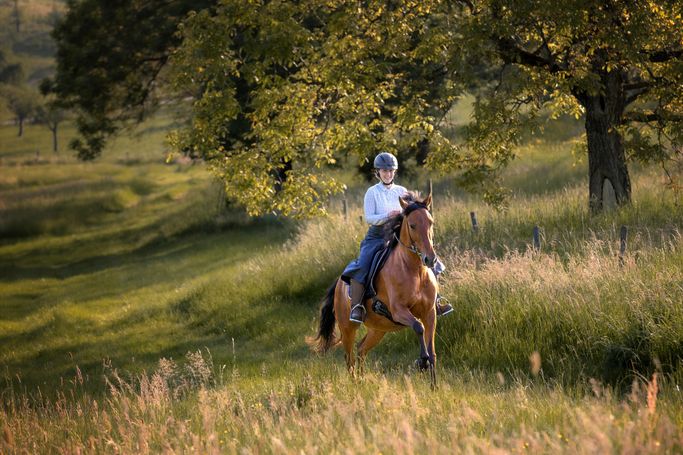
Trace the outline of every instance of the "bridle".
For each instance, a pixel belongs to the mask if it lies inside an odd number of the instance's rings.
[[[427,255],[421,251],[417,248],[414,240],[413,240],[409,229],[408,234],[410,241],[410,245],[407,245],[403,242],[401,240],[394,231],[394,237],[400,244],[411,252],[415,254],[419,257],[422,264],[427,266],[426,261]],[[422,208],[429,211],[428,207],[424,204],[418,202],[414,202],[404,209],[404,218],[403,222],[407,222],[407,218],[410,213],[415,210]]]
[[[407,245],[401,241],[399,237],[394,232],[394,238],[403,246],[413,253],[414,253],[419,256],[422,261],[424,262],[424,258],[427,256],[423,253],[416,247],[414,242],[410,236],[410,233],[409,236],[411,241],[411,245]]]

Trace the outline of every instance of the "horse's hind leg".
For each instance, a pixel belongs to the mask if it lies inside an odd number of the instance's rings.
[[[345,354],[345,358],[347,366],[348,371],[352,374],[354,374],[354,367],[355,359],[353,351],[356,332],[356,327],[352,326],[349,324],[339,324],[341,334],[342,344],[344,348]]]
[[[368,327],[368,332],[358,345],[358,365],[361,373],[363,373],[364,366],[365,360],[367,353],[379,343],[384,336],[385,332],[369,328]]]
[[[340,279],[335,294],[335,313],[337,321],[337,325],[341,335],[341,342],[345,352],[345,357],[347,368],[352,375],[354,372],[354,367],[355,359],[353,351],[356,334],[359,324],[353,323],[349,321],[350,305],[345,292],[346,287]]]

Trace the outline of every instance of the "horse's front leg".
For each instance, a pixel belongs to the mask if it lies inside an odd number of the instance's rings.
[[[392,314],[395,321],[401,324],[412,328],[415,332],[418,338],[420,349],[420,362],[424,363],[428,362],[430,358],[427,346],[425,342],[425,326],[405,307],[401,307],[397,310],[395,310]],[[433,341],[432,343],[432,351],[433,349]]]
[[[429,360],[432,366],[436,366],[435,340],[436,324],[436,313],[435,309],[430,310],[424,319],[424,334],[423,336],[425,341],[428,354]]]
[[[432,388],[436,388],[436,363],[435,342],[436,320],[436,311],[433,307],[432,310],[428,312],[424,320],[424,332],[423,336],[427,345],[428,358],[428,368],[430,372],[431,384]]]

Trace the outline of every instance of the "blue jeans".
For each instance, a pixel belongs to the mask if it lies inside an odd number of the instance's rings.
[[[360,252],[359,257],[348,264],[342,274],[342,280],[348,284],[352,278],[365,286],[367,278],[375,254],[385,246],[383,230],[382,226],[373,226],[369,228],[367,233],[360,246]]]

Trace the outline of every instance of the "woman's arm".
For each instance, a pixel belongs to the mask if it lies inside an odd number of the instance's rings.
[[[375,193],[371,187],[366,193],[364,199],[364,208],[365,220],[368,224],[373,225],[381,225],[386,219],[386,213],[377,213],[377,202],[375,197]]]

